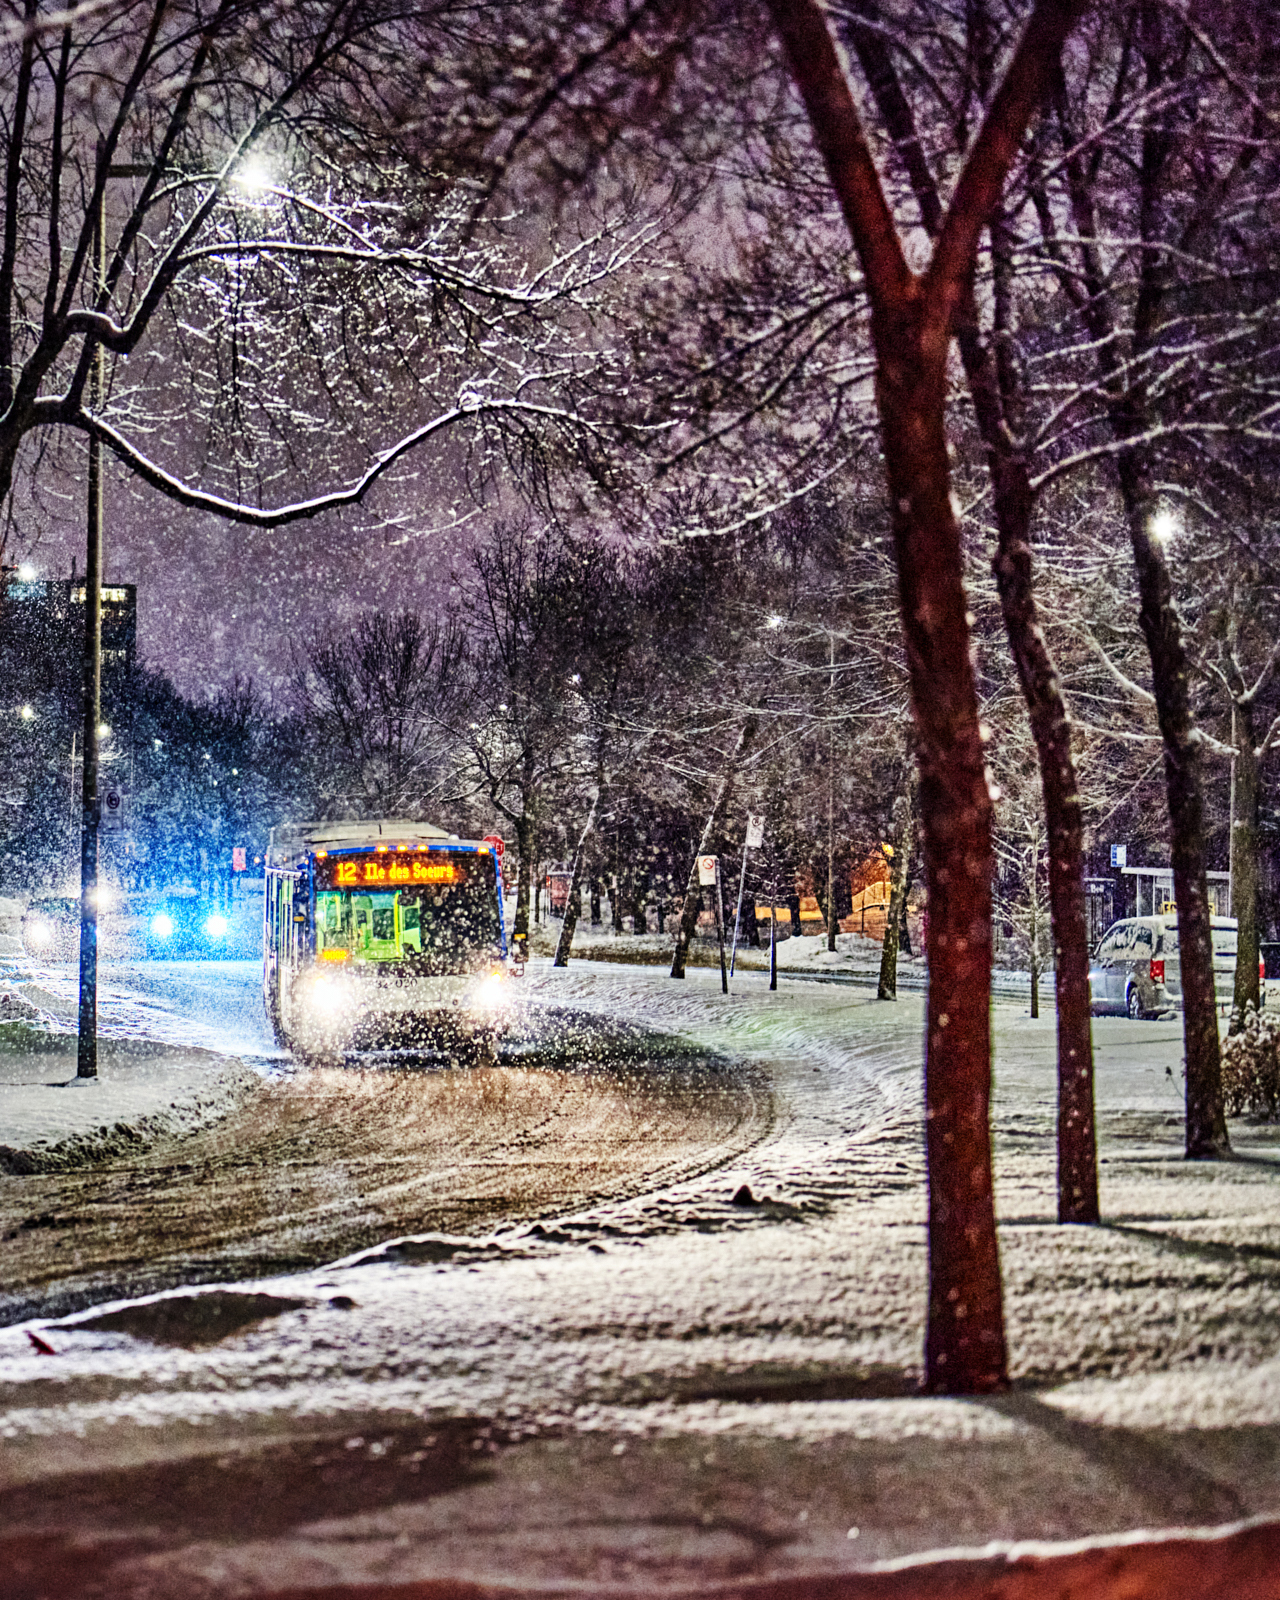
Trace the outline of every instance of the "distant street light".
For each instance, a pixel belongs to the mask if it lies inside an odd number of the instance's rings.
[[[35,715],[33,707],[29,704],[25,704],[20,708],[19,715],[22,720],[27,721],[34,719]]]

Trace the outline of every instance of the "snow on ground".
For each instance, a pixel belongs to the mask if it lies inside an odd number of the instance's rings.
[[[376,1455],[394,1430],[449,1418],[488,1418],[509,1437],[527,1436],[480,1481],[441,1500],[314,1524],[287,1572],[391,1577],[564,1575],[570,1545],[597,1576],[639,1549],[661,1552],[676,1484],[722,1543],[690,1531],[682,1549],[704,1577],[737,1538],[761,1574],[821,1571],[983,1538],[1064,1538],[1136,1526],[1280,1513],[1280,1144],[1275,1128],[1233,1125],[1237,1161],[1195,1165],[1182,1160],[1181,1022],[1095,1021],[1103,1228],[1059,1227],[1053,1194],[1054,1023],[1010,1002],[993,1007],[998,1205],[1014,1393],[979,1402],[914,1397],[922,1341],[926,1264],[919,1106],[922,996],[880,1003],[864,988],[740,973],[725,997],[716,971],[698,967],[680,984],[659,968],[576,961],[563,971],[535,961],[526,979],[528,1003],[623,1018],[681,1034],[749,1064],[774,1108],[769,1131],[731,1165],[647,1194],[472,1240],[428,1238],[243,1287],[277,1297],[279,1311],[212,1343],[184,1337],[171,1295],[129,1309],[124,1323],[96,1326],[93,1312],[31,1326],[58,1354],[34,1354],[24,1326],[0,1331],[1,1483],[90,1463],[137,1462],[343,1428],[351,1449]],[[741,1533],[750,1512],[786,1535]],[[277,1544],[244,1562],[282,1560]]]
[[[838,934],[836,951],[828,950],[826,934],[787,936],[776,945],[778,971],[851,981],[874,988],[878,985],[882,949],[881,942],[860,934]],[[673,934],[615,934],[611,928],[579,922],[576,927],[571,953],[574,959],[670,966],[673,948]],[[992,993],[997,996],[1024,998],[1030,995],[1029,972],[995,969],[992,974]],[[922,958],[900,953],[897,968],[897,984],[900,992],[922,991],[926,986],[926,969]],[[760,947],[738,946],[734,971],[767,971],[771,960],[767,942]],[[549,921],[534,927],[529,947],[536,955],[553,955],[561,924]],[[719,967],[718,943],[701,935],[693,941],[689,954],[690,965]],[[1052,996],[1052,973],[1042,976],[1042,996]],[[726,946],[726,965],[732,954]]]
[[[243,972],[221,1005],[216,994],[203,1017],[182,1014],[155,999],[154,989],[182,981],[157,970],[103,968],[100,976],[98,1077],[77,1079],[76,968],[66,963],[35,967],[24,961],[0,959],[0,1169],[14,1172],[58,1169],[133,1148],[143,1141],[187,1131],[223,1115],[255,1077],[249,1068],[227,1051],[247,1048],[251,1059],[262,1047],[262,1024],[245,1017]]]

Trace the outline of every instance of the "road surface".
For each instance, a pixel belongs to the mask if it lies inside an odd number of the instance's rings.
[[[199,1131],[72,1171],[0,1178],[0,1238],[4,1238],[7,1318],[60,1314],[95,1302],[191,1282],[260,1276],[318,1265],[409,1233],[481,1234],[669,1185],[733,1160],[768,1131],[772,1101],[762,1077],[663,1037],[552,1006],[526,1006],[494,1063],[453,1068],[407,1056],[329,1068],[297,1067],[274,1049],[263,1015],[254,964],[175,962],[105,968],[101,1014],[109,1032],[236,1051],[259,1069],[221,1119]],[[51,995],[70,990],[71,971],[47,968],[40,976]]]

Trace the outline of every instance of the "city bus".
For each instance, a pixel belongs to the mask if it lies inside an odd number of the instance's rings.
[[[508,959],[500,860],[489,842],[468,841],[432,825],[389,819],[354,822],[286,824],[273,829],[267,856],[264,904],[264,1005],[278,1044],[301,1057],[333,1058],[350,1051],[390,1048],[433,1051],[463,1045],[490,1047],[501,1028],[511,977],[520,970]]]

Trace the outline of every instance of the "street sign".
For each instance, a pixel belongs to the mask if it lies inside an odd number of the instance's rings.
[[[1112,844],[1110,848],[1110,863],[1113,868],[1124,868],[1127,864],[1127,844]]]
[[[100,802],[100,829],[107,831],[121,831],[125,825],[125,802],[123,792],[117,788],[107,788],[102,794]]]
[[[503,857],[505,848],[504,840],[500,836],[492,835],[485,835],[482,841],[490,846],[494,854],[500,859]]]
[[[700,886],[714,886],[717,881],[717,857],[713,855],[703,855],[698,858],[698,880]]]
[[[242,872],[246,870],[247,866],[247,855],[245,847],[233,847],[232,854],[233,859],[232,864],[233,872]]]
[[[763,842],[764,820],[763,815],[753,815],[749,814],[748,817],[745,843],[747,848],[760,848]]]

